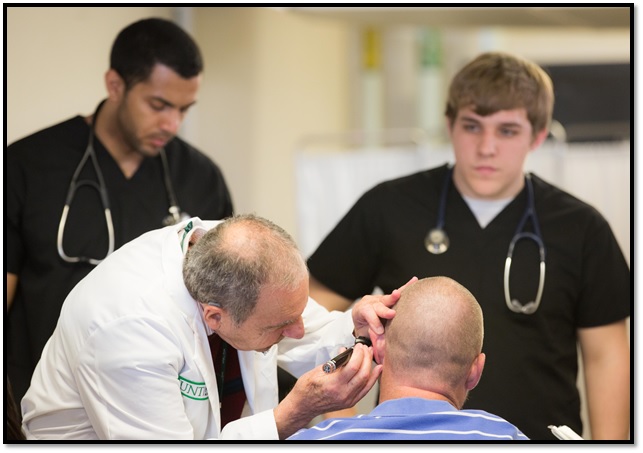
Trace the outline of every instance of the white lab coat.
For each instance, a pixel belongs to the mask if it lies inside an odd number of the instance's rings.
[[[186,222],[147,233],[114,252],[75,287],[64,303],[56,329],[45,347],[29,388],[21,403],[24,429],[28,438],[68,440],[77,439],[279,439],[272,410],[278,403],[277,363],[296,377],[326,361],[343,346],[351,342],[353,325],[350,313],[328,312],[310,298],[303,315],[306,334],[302,340],[285,339],[266,352],[238,351],[250,416],[228,424],[221,432],[217,384],[207,337],[211,332],[203,320],[201,307],[188,293],[182,281],[182,264],[184,251],[180,244]],[[219,222],[205,222],[193,217],[195,227],[211,228]]]

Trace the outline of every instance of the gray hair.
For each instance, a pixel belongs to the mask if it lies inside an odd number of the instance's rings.
[[[285,230],[268,220],[252,214],[232,216],[207,232],[187,252],[183,266],[183,279],[188,292],[197,302],[214,304],[226,310],[237,325],[241,324],[251,315],[255,308],[262,289],[266,287],[283,290],[294,291],[307,276],[307,268],[294,240]]]

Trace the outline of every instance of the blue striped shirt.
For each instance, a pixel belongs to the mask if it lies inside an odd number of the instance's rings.
[[[311,428],[299,430],[287,440],[386,440],[409,441],[438,440],[463,441],[473,441],[488,440],[495,441],[528,439],[518,428],[502,418],[481,410],[458,410],[446,401],[417,398],[403,398],[383,402],[367,414],[349,418],[336,418],[326,420]]]

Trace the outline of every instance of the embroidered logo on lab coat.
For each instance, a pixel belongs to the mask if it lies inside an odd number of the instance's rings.
[[[188,398],[195,400],[208,400],[208,391],[204,382],[195,382],[187,379],[179,375],[178,379],[180,384],[180,388],[182,395]]]

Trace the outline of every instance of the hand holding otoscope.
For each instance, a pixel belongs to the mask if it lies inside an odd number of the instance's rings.
[[[394,290],[390,295],[380,296],[366,296],[358,303],[367,303],[371,300],[386,301],[385,311],[380,307],[372,312],[369,316],[379,320],[379,326],[375,329],[371,323],[363,320],[354,319],[356,329],[362,331],[366,328],[373,329],[376,336],[382,336],[384,333],[384,328],[386,324],[394,315],[392,308],[399,298],[403,289],[419,279],[414,276],[404,285],[398,289]],[[324,364],[322,369],[326,373],[332,373],[338,368],[343,366],[348,362],[352,355],[354,346],[341,353]],[[358,336],[355,340],[355,345],[361,343],[368,347],[373,346],[370,338],[363,336]]]
[[[349,360],[352,355],[354,346],[347,349],[327,362],[323,366],[323,371],[326,373],[331,373],[340,367],[344,366]],[[355,344],[363,344],[367,346],[371,346],[371,342],[369,338],[362,336],[358,336],[355,341]]]

